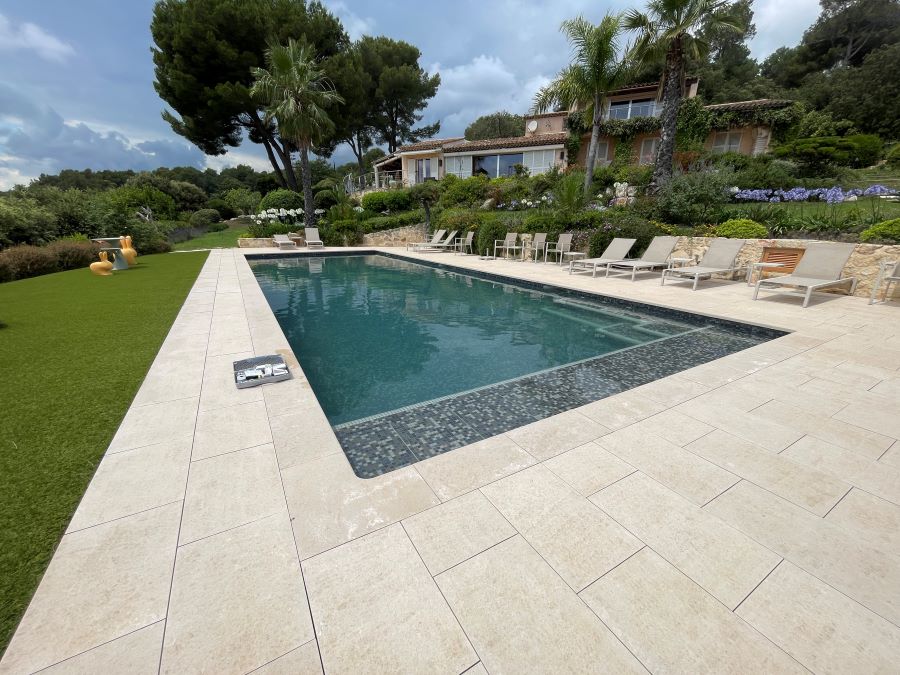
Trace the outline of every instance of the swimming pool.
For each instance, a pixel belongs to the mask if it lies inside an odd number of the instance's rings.
[[[423,264],[387,254],[324,255],[247,257],[269,303],[358,476],[371,477],[633,387],[773,338],[782,333],[638,304],[454,270],[440,264]]]

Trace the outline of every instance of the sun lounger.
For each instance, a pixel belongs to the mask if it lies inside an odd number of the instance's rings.
[[[523,250],[523,246],[518,243],[518,233],[514,232],[508,232],[503,240],[495,240],[493,258],[497,257],[498,250],[503,252],[505,256],[508,255],[510,251],[514,252]]]
[[[592,276],[596,276],[597,269],[604,267],[612,263],[623,261],[636,241],[636,239],[619,238],[614,238],[599,257],[576,260],[570,261],[569,272],[571,274],[575,271],[592,271]]]
[[[422,252],[436,252],[452,250],[455,245],[458,232],[458,230],[454,230],[443,240],[422,248],[419,250]]]
[[[709,278],[715,274],[722,274],[733,273],[745,267],[736,267],[736,259],[745,242],[743,239],[716,238],[711,242],[710,246],[698,264],[693,266],[663,269],[661,280],[661,286],[665,283],[667,276],[674,276],[693,280],[692,290],[696,290],[700,280]]]
[[[564,254],[571,251],[573,233],[564,233],[559,235],[557,242],[551,242],[546,246],[545,261],[547,256],[551,253],[555,255],[557,264],[561,264]]]
[[[442,240],[446,231],[445,229],[438,229],[433,235],[432,239],[427,242],[412,242],[407,244],[407,251],[411,249],[416,250],[420,248],[434,246]]]
[[[305,237],[307,248],[323,248],[324,245],[320,238],[320,236],[317,228],[313,227],[307,227],[305,230]]]
[[[280,249],[296,249],[296,244],[285,234],[275,234],[273,237],[273,241],[276,247]]]
[[[889,261],[885,260],[880,263],[879,273],[871,293],[869,304],[873,304],[876,300],[881,285],[885,283],[884,301],[891,299],[891,285],[900,282],[900,261]]]
[[[858,280],[854,277],[841,278],[842,270],[856,246],[850,243],[812,243],[807,246],[805,253],[792,274],[787,276],[761,279],[756,283],[752,300],[758,300],[758,292],[762,289],[780,292],[796,292],[798,291],[781,290],[785,287],[795,287],[803,289],[804,300],[802,306],[806,308],[814,291],[849,285],[849,294],[853,294]]]
[[[617,263],[611,263],[606,266],[606,276],[608,277],[611,269],[622,270],[624,275],[631,270],[631,280],[634,281],[636,273],[640,271],[649,271],[670,266],[668,260],[677,243],[677,237],[671,236],[656,236],[652,241],[641,257],[635,260],[628,260]]]

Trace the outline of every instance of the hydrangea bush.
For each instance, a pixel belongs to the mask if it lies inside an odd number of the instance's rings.
[[[845,190],[839,186],[828,188],[810,188],[796,187],[788,190],[778,189],[760,189],[732,190],[733,199],[739,201],[780,203],[778,202],[797,202],[818,201],[835,204],[850,200],[851,198],[895,195],[898,191],[883,185],[877,184],[864,189],[853,189]]]

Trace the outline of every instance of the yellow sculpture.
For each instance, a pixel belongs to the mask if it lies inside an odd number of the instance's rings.
[[[120,244],[121,252],[129,266],[133,266],[135,264],[135,260],[137,256],[137,251],[133,248],[131,235],[120,238]]]
[[[100,260],[90,264],[90,271],[94,274],[100,276],[109,276],[113,273],[111,271],[114,263],[108,260],[108,256],[106,251],[101,251],[99,254]]]

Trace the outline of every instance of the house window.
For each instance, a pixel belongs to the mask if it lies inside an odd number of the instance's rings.
[[[523,153],[513,153],[515,154],[473,156],[472,169],[473,175],[483,174],[493,179],[500,176],[511,176],[515,174],[515,166],[523,164]]]
[[[609,141],[600,139],[598,143],[595,161],[599,163],[600,166],[605,166],[610,163],[609,154]]]
[[[611,102],[609,106],[608,119],[620,119],[624,120],[639,117],[656,116],[656,107],[654,99],[642,99],[622,100]]]
[[[446,159],[446,174],[452,174],[460,178],[467,178],[471,176],[472,158],[470,155],[465,155],[461,156],[448,156]]]
[[[714,135],[712,151],[717,153],[732,152],[739,152],[743,134],[741,131],[730,131],[728,132],[718,132]]]
[[[639,164],[645,165],[646,164],[655,164],[659,142],[659,138],[646,138],[642,140],[641,145],[639,159]]]
[[[523,164],[528,170],[530,175],[537,175],[548,172],[555,164],[555,150],[536,150],[523,153]]]

